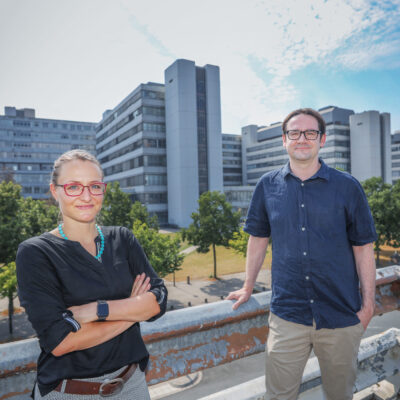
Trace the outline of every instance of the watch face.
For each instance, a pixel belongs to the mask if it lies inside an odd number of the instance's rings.
[[[98,301],[97,308],[97,315],[99,320],[105,320],[109,313],[108,303],[104,301]]]

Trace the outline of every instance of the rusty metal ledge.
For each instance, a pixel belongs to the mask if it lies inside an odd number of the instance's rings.
[[[150,384],[154,384],[204,369],[232,361],[236,359],[260,352],[264,350],[268,324],[267,319],[271,296],[271,292],[267,292],[253,295],[249,301],[241,306],[238,310],[232,311],[232,301],[224,301],[168,312],[163,318],[151,323],[141,323],[142,333],[151,355],[151,363],[147,379]],[[39,351],[39,347],[36,338],[28,340],[0,345],[0,386],[10,377],[22,372],[34,370]],[[378,270],[377,275],[376,314],[380,314],[398,309],[400,309],[400,266],[393,266]]]

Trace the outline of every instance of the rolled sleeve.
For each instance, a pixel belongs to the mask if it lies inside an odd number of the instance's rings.
[[[266,209],[263,179],[261,179],[257,184],[253,193],[248,212],[245,225],[243,230],[253,236],[260,237],[269,237],[271,233],[270,225]]]
[[[154,294],[160,307],[160,313],[159,313],[148,320],[150,322],[159,318],[166,312],[167,304],[168,292],[164,284],[163,279],[159,278],[157,274],[154,270],[135,236],[128,230],[127,230],[129,237],[129,263],[132,269],[132,272],[134,277],[144,272],[146,276],[150,278],[150,283],[151,287],[149,291]]]
[[[67,319],[68,311],[62,298],[62,291],[59,281],[51,264],[44,254],[35,245],[21,244],[18,250],[16,260],[18,288],[18,293],[21,305],[23,306],[32,325],[38,336],[40,345],[44,352],[49,353],[53,351],[69,333],[77,329],[77,326]]]
[[[372,215],[368,203],[366,196],[363,189],[360,184],[356,181],[352,188],[352,192],[350,198],[351,202],[347,208],[347,235],[352,246],[362,246],[377,240],[377,236]]]

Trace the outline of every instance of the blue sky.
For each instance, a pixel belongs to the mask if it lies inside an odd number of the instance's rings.
[[[35,108],[38,117],[91,121],[98,122],[104,110],[115,106],[140,83],[150,81],[163,82],[163,71],[177,58],[192,59],[199,65],[214,64],[221,68],[222,132],[240,133],[241,127],[250,124],[266,125],[281,120],[294,108],[308,106],[316,108],[332,105],[350,108],[357,112],[372,109],[392,114],[392,132],[400,128],[400,0],[263,0],[185,0],[71,0],[67,1],[39,0],[0,0],[0,109],[6,105]]]

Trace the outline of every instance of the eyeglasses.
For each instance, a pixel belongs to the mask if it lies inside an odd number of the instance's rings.
[[[89,185],[83,185],[79,183],[70,183],[62,185],[57,184],[54,186],[63,187],[66,195],[71,196],[80,196],[83,192],[86,187],[88,188],[90,194],[94,196],[99,196],[104,194],[106,190],[107,184],[102,182],[96,182]]]
[[[303,131],[297,130],[289,130],[285,132],[287,134],[289,139],[292,140],[296,140],[300,139],[301,135],[303,134],[306,140],[316,140],[321,132],[317,130],[307,130]]]

